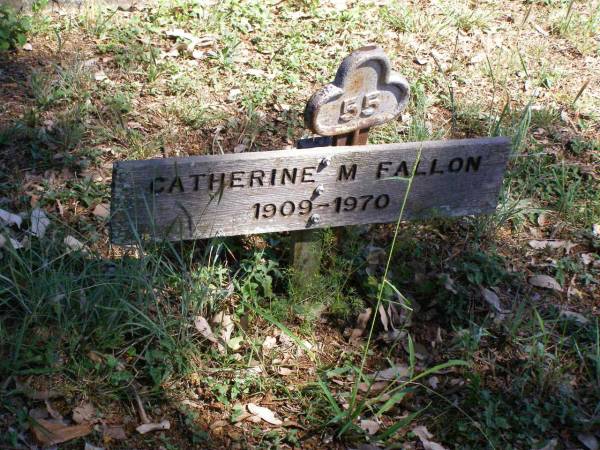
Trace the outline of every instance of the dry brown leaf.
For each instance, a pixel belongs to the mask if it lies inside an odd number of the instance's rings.
[[[433,436],[427,429],[425,426],[419,426],[412,429],[412,433],[416,435],[420,440],[423,446],[424,450],[448,450],[441,445],[430,440]]]
[[[267,353],[267,352],[275,347],[277,343],[277,341],[276,337],[272,336],[267,336],[264,340],[262,344],[262,349],[263,353]]]
[[[141,434],[143,434],[154,431],[166,430],[170,429],[170,423],[168,420],[164,420],[159,423],[146,423],[139,426],[135,429]]]
[[[70,235],[64,238],[64,244],[72,251],[87,251],[87,247],[81,242],[74,237]]]
[[[387,369],[379,371],[375,373],[374,378],[377,381],[388,381],[402,378],[406,378],[410,375],[410,370],[408,366],[404,365],[397,365]]]
[[[87,355],[90,360],[95,363],[99,364],[103,364],[104,362],[104,357],[99,353],[95,351],[89,351]]]
[[[94,75],[94,77],[95,81],[100,82],[107,81],[108,79],[107,75],[105,74],[103,70],[98,70]]]
[[[22,219],[19,215],[11,213],[2,209],[0,209],[0,223],[9,226],[16,225],[19,229],[22,223]]]
[[[50,390],[41,390],[39,391],[32,388],[27,384],[15,380],[15,384],[18,390],[24,394],[28,398],[34,400],[46,400],[61,397],[61,394],[56,391]]]
[[[599,450],[600,446],[598,440],[593,434],[589,433],[583,433],[583,432],[576,435],[578,440],[589,450]]]
[[[214,334],[208,322],[204,317],[200,316],[196,316],[194,319],[194,323],[195,327],[200,334],[207,339],[212,342],[216,343],[218,340]]]
[[[529,283],[534,286],[549,289],[555,290],[561,292],[564,290],[557,281],[553,278],[547,275],[535,275],[529,278]]]
[[[220,326],[219,336],[224,343],[228,344],[231,339],[232,334],[234,329],[234,323],[230,315],[226,314],[222,311],[217,313],[213,316],[212,323],[216,325]]]
[[[500,302],[498,295],[493,291],[486,288],[481,291],[484,299],[495,311],[502,314],[506,314],[510,312],[510,311],[503,308]]]
[[[44,446],[54,445],[88,435],[92,432],[92,425],[88,423],[69,426],[62,423],[57,423],[44,419],[40,419],[32,426],[32,432],[38,443]]]
[[[364,382],[360,383],[359,382],[358,388],[361,392],[365,393],[370,392],[368,393],[376,394],[382,391],[387,387],[389,383],[386,381],[377,381],[373,383],[372,383],[369,389],[369,384]]]
[[[455,287],[454,280],[447,274],[442,274],[444,277],[444,288],[450,292],[454,293],[452,294],[457,294],[458,292],[456,288]]]
[[[285,367],[279,367],[277,371],[277,373],[283,376],[288,376],[292,374],[294,372],[290,369]]]
[[[37,420],[41,419],[45,419],[49,417],[48,410],[45,408],[38,407],[36,408],[32,408],[29,412],[29,416]]]
[[[31,213],[30,219],[31,221],[31,227],[29,231],[35,236],[39,238],[43,238],[45,234],[46,230],[50,223],[50,221],[43,210],[36,208]]]
[[[96,415],[96,411],[93,405],[89,402],[85,402],[73,409],[73,416],[72,414],[73,421],[79,424],[83,423],[90,422],[94,419]]]
[[[358,315],[356,327],[351,331],[350,341],[354,341],[361,337],[365,330],[369,320],[371,316],[371,312],[372,312],[371,308],[366,308],[363,312]]]
[[[377,421],[365,419],[360,421],[360,428],[367,432],[370,435],[374,435],[380,429],[380,425]]]
[[[580,324],[581,325],[586,325],[589,321],[590,320],[581,314],[576,312],[565,310],[561,310],[559,314],[559,317],[564,318],[568,320],[572,320]]]
[[[252,414],[258,417],[264,421],[273,425],[282,425],[283,422],[275,416],[274,412],[267,408],[259,406],[253,403],[249,403],[247,406],[248,411]]]
[[[96,205],[92,213],[94,216],[98,218],[103,220],[108,218],[110,215],[110,205],[107,203],[103,203]]]
[[[114,425],[105,425],[102,432],[104,438],[107,438],[115,440],[123,440],[127,439],[127,434],[122,426]]]
[[[380,304],[378,309],[381,322],[384,329],[387,333],[389,326],[389,318],[387,312],[386,312],[383,304]]]
[[[210,425],[210,429],[213,430],[227,426],[229,422],[225,420],[217,420]]]
[[[595,254],[593,253],[581,253],[580,256],[582,263],[587,266],[593,262],[595,258]],[[1,244],[0,246],[1,248]]]
[[[104,450],[104,448],[102,447],[98,447],[86,442],[84,448],[84,450]]]
[[[567,254],[570,253],[571,249],[578,245],[570,241],[564,240],[530,240],[528,243],[530,247],[540,250],[548,248],[553,249],[565,248]]]
[[[46,409],[48,413],[53,419],[58,420],[63,420],[62,416],[58,411],[53,408],[49,400],[47,399],[46,398],[45,403]]]

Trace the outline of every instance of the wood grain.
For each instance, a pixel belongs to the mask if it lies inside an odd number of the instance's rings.
[[[410,173],[420,147],[422,152],[419,173],[415,178],[404,215],[406,219],[436,216],[454,216],[492,213],[495,209],[511,145],[506,137],[461,140],[284,150],[264,152],[118,162],[114,164],[111,210],[111,239],[116,244],[129,244],[141,239],[181,240],[373,223],[396,221],[407,182],[393,177],[399,166],[398,176],[404,175],[406,167]],[[268,174],[273,168],[278,171],[298,169],[298,175],[305,167],[318,167],[305,180],[315,180],[310,182],[290,184],[269,186],[232,187],[230,182],[222,190],[219,183],[213,183],[213,190],[209,191],[208,178],[211,172],[218,182],[221,172],[231,179],[231,173],[236,172],[234,186],[242,185],[251,172],[261,170]],[[389,196],[389,206],[375,209],[373,199],[363,211],[359,205],[354,211],[335,211],[335,198],[360,197],[366,195]],[[293,202],[296,209],[292,215],[283,216],[278,213],[273,217],[256,219],[255,204],[275,204],[278,210],[285,202]],[[298,206],[300,202],[312,198],[312,215],[298,215]],[[339,181],[340,168],[343,164],[349,173],[356,163],[356,178]],[[315,198],[314,191],[319,184],[323,186],[323,193]],[[327,166],[321,164],[322,158],[329,158],[332,163]],[[151,193],[150,182],[159,180],[153,188],[159,193]],[[309,219],[315,213],[319,214],[319,223]],[[318,204],[331,206],[317,208]]]

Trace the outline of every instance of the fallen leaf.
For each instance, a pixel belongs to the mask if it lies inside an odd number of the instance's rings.
[[[285,367],[279,367],[277,371],[277,373],[283,376],[288,376],[292,374],[294,372],[290,369]]]
[[[483,298],[490,306],[492,306],[495,311],[502,314],[506,314],[510,312],[509,310],[503,309],[498,296],[495,292],[486,288],[481,290]]]
[[[239,144],[235,146],[233,150],[234,150],[234,153],[239,153],[244,152],[247,148],[248,147],[244,144]]]
[[[28,398],[34,400],[46,400],[61,397],[61,395],[59,392],[51,390],[43,390],[39,391],[32,388],[27,384],[16,381],[15,382],[17,390],[24,394]]]
[[[449,291],[456,295],[458,292],[456,288],[455,287],[454,280],[447,274],[442,274],[444,277],[444,288]]]
[[[394,380],[402,378],[406,378],[410,375],[410,370],[408,366],[404,365],[397,365],[381,371],[375,372],[374,379],[377,381],[387,381]]]
[[[11,238],[9,238],[9,240],[12,246],[15,250],[20,249],[24,247],[24,244],[15,239]],[[25,241],[26,240],[22,241],[25,242]]]
[[[228,421],[224,420],[218,420],[210,424],[210,429],[213,430],[227,426],[229,423]]]
[[[380,427],[379,423],[373,420],[364,419],[366,420],[360,420],[360,428],[367,432],[370,435],[374,435],[380,428]]]
[[[565,248],[567,254],[570,253],[571,249],[578,245],[570,241],[564,240],[530,240],[528,243],[530,247],[540,250],[548,248],[552,249]]]
[[[371,384],[365,382],[359,383],[358,388],[361,392],[365,393],[370,392],[368,393],[376,394],[382,391],[387,387],[389,383],[386,381],[377,381]]]
[[[416,435],[420,440],[423,446],[424,450],[448,450],[441,445],[430,440],[433,436],[427,429],[425,426],[419,426],[412,429],[412,433]]]
[[[103,364],[105,360],[103,356],[99,353],[95,351],[89,351],[87,355],[90,360],[92,360],[92,362],[99,364]]]
[[[228,344],[231,338],[234,328],[234,323],[230,315],[226,314],[222,311],[215,314],[212,319],[212,324],[220,326],[219,336],[224,343]]]
[[[274,412],[267,408],[259,406],[253,403],[249,403],[247,406],[248,411],[252,414],[258,417],[268,423],[275,425],[282,425],[283,422],[280,419],[276,418]]]
[[[43,238],[45,234],[46,230],[50,223],[50,221],[43,210],[37,208],[32,211],[30,216],[31,224],[30,232],[35,236],[39,238]]]
[[[558,440],[555,438],[554,438],[550,440],[544,446],[538,449],[539,450],[556,450],[558,444]]]
[[[36,420],[49,418],[49,416],[47,408],[43,408],[39,407],[38,408],[34,408],[30,410],[29,411],[29,416]]]
[[[584,316],[581,314],[576,312],[565,310],[561,310],[559,314],[559,317],[564,318],[568,320],[572,320],[582,325],[589,323],[589,319]]]
[[[550,34],[539,26],[539,25],[532,21],[531,24],[536,31],[542,35],[547,37]]]
[[[369,320],[371,316],[371,312],[372,312],[371,308],[366,308],[363,312],[358,315],[356,327],[352,330],[350,338],[351,342],[356,340],[361,337],[365,330]]]
[[[101,71],[97,71],[94,75],[94,79],[99,82],[102,82],[108,80],[108,78],[106,74],[105,74],[103,70],[99,70]]]
[[[102,203],[97,205],[96,205],[92,213],[94,216],[100,219],[107,219],[110,215],[110,205],[107,203]]]
[[[88,248],[85,245],[74,237],[70,235],[64,238],[64,243],[70,250],[75,251],[84,251]]]
[[[597,450],[599,449],[599,445],[598,440],[595,436],[590,433],[579,433],[576,435],[578,440],[589,450]]]
[[[381,322],[383,327],[386,332],[388,332],[389,326],[389,318],[387,313],[383,304],[380,304],[378,309]]]
[[[277,341],[276,337],[272,336],[267,336],[264,340],[262,344],[262,349],[264,354],[265,353],[272,349],[276,346]]]
[[[2,209],[0,209],[0,223],[1,223],[8,226],[16,225],[18,229],[19,228],[20,228],[22,222],[22,218],[19,215],[11,213]]]
[[[535,275],[529,278],[529,283],[534,286],[548,289],[552,289],[561,292],[564,290],[557,281],[553,278],[547,275]]]
[[[232,338],[227,342],[227,346],[233,351],[235,351],[239,350],[243,341],[243,336],[238,336],[233,338]]]
[[[195,316],[194,323],[195,327],[200,334],[211,342],[215,343],[219,341],[213,333],[211,328],[208,322],[204,317],[200,316]]]
[[[584,265],[588,265],[592,263],[595,259],[595,256],[597,256],[593,253],[581,253],[580,256],[581,260]],[[0,246],[1,248],[1,244]]]
[[[241,90],[239,89],[231,89],[228,95],[227,100],[231,102],[235,101],[241,94]]]
[[[89,402],[85,402],[73,409],[73,421],[79,424],[87,422],[91,422],[96,416],[96,411],[93,405]]]
[[[63,420],[63,418],[61,414],[53,408],[49,400],[47,399],[46,398],[45,403],[46,409],[48,413],[53,419],[58,420]]]
[[[114,440],[123,440],[127,439],[127,435],[124,430],[122,426],[110,425],[104,425],[102,433],[103,433],[103,437],[107,437]]]
[[[104,450],[104,448],[102,447],[98,447],[93,445],[86,442],[84,448],[84,450]]]
[[[135,429],[141,434],[144,434],[153,431],[167,430],[170,429],[170,423],[168,420],[164,420],[159,423],[146,423],[139,426]]]
[[[256,77],[266,77],[266,73],[262,70],[260,69],[256,69],[252,68],[245,71],[246,75],[248,75]]]
[[[428,379],[428,383],[432,389],[436,390],[439,384],[439,379],[437,376],[433,376]]]
[[[38,419],[33,425],[32,432],[36,440],[43,446],[48,446],[57,444],[88,435],[92,432],[92,425],[88,423],[71,426],[53,422],[43,419]]]
[[[33,49],[32,45],[31,43],[27,43],[23,45],[22,49],[26,51],[32,51]]]

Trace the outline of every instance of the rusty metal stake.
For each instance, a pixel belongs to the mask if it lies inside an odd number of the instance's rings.
[[[357,50],[344,59],[338,69],[334,81],[315,92],[306,105],[304,116],[306,126],[318,135],[332,137],[331,143],[320,142],[310,147],[366,145],[370,128],[390,121],[396,118],[407,104],[409,96],[409,87],[406,80],[391,70],[389,61],[383,50],[373,44]],[[305,230],[293,233],[293,266],[297,282],[305,285],[318,273],[321,260],[321,233],[317,230]]]

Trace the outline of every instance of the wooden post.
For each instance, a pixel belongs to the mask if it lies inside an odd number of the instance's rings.
[[[306,126],[315,133],[324,136],[332,136],[332,146],[350,146],[367,144],[370,127],[385,123],[396,118],[405,107],[409,97],[409,86],[405,79],[391,71],[388,58],[380,48],[373,45],[358,49],[343,60],[337,71],[334,81],[317,91],[307,103],[304,115]],[[322,253],[321,231],[315,230],[304,230],[293,233],[293,269],[297,283],[307,284],[319,271]],[[382,85],[386,85],[386,91],[377,90]]]

